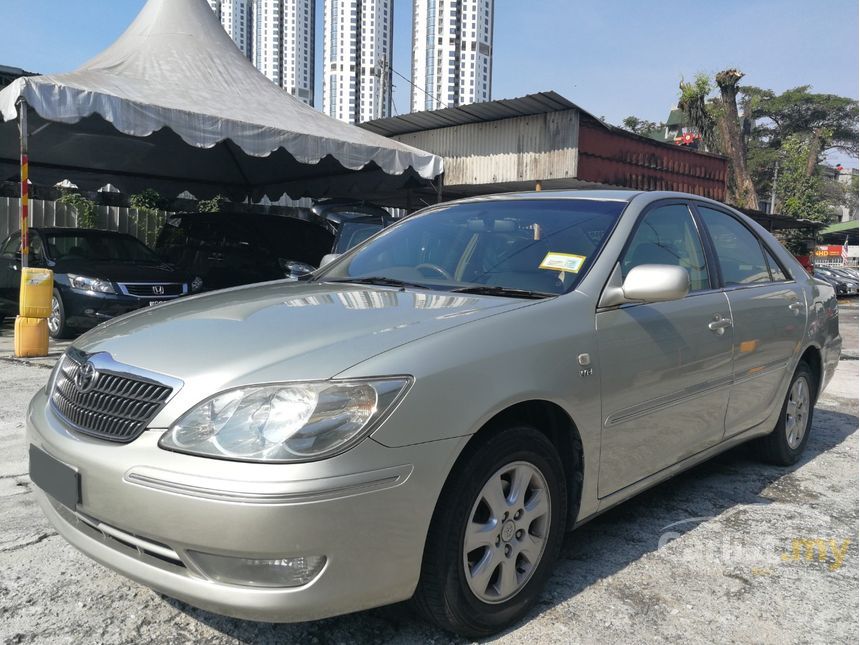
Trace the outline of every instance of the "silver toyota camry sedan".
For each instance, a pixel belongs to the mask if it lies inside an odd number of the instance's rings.
[[[95,560],[171,597],[225,615],[272,622],[308,621],[410,599],[429,621],[470,638],[490,635],[523,617],[542,592],[566,532],[637,493],[731,447],[750,440],[766,462],[787,465],[797,462],[808,442],[814,403],[836,368],[841,346],[833,288],[812,278],[776,240],[747,217],[719,203],[686,194],[577,191],[513,194],[441,204],[406,218],[299,282],[271,282],[192,297],[120,317],[80,337],[57,364],[46,387],[33,398],[27,417],[31,473],[45,515],[70,543]]]

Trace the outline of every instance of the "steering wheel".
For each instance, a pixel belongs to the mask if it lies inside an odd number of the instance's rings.
[[[445,269],[438,265],[431,263],[423,263],[416,266],[415,269],[420,272],[423,269],[428,269],[438,274],[448,281],[453,281],[453,278]]]

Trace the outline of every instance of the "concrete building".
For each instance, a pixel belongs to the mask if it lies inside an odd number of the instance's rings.
[[[492,100],[492,63],[494,0],[413,0],[413,47],[411,108],[412,112],[453,107]]]
[[[262,73],[275,83],[309,105],[314,105],[315,0],[207,0],[210,6],[219,18],[225,29],[240,49]]]
[[[218,15],[224,28],[245,56],[252,60],[253,52],[253,22],[254,0],[208,0],[209,4]]]
[[[342,121],[357,123],[390,116],[392,97],[391,61],[393,41],[393,0],[325,0],[323,46],[323,112]]]
[[[255,0],[253,31],[253,61],[258,69],[272,81],[309,105],[314,105],[314,90],[315,4],[315,0]]]

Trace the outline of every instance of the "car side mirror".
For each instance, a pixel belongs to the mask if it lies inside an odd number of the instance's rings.
[[[614,306],[627,303],[653,303],[683,299],[690,291],[690,280],[688,272],[682,267],[669,265],[648,264],[635,266],[621,282],[621,265],[617,265],[598,305],[602,307]]]
[[[690,281],[689,274],[684,268],[670,265],[654,265],[640,265],[634,268],[629,272],[622,285],[622,290],[626,299],[630,301],[650,303],[683,299],[690,291]]]
[[[280,257],[278,261],[280,266],[285,272],[286,276],[292,278],[298,278],[312,273],[316,270],[313,266],[306,263],[294,260],[287,260]]]
[[[320,263],[321,268],[332,262],[341,256],[343,254],[337,253],[331,253],[323,256],[323,257]]]

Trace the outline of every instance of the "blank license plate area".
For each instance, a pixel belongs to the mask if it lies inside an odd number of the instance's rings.
[[[35,446],[30,444],[29,455],[30,478],[39,488],[64,505],[74,510],[81,500],[80,487],[80,475],[76,470],[60,462]]]

